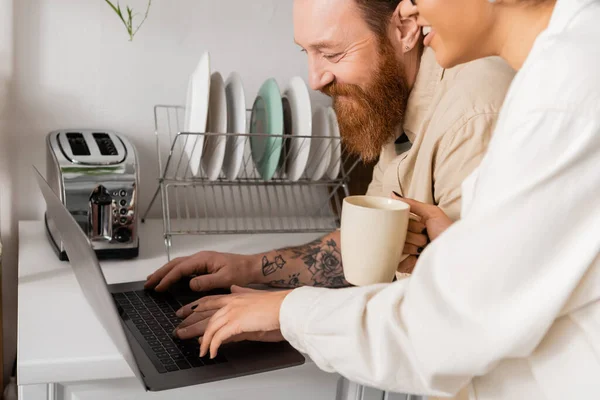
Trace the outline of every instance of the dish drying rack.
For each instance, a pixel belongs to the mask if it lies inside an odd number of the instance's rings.
[[[203,133],[183,132],[185,107],[170,105],[156,105],[154,109],[156,145],[159,168],[158,186],[148,207],[142,217],[142,224],[159,196],[162,204],[163,232],[167,254],[169,260],[174,237],[186,235],[244,234],[271,233],[298,233],[329,232],[340,227],[342,199],[349,195],[349,174],[361,161],[350,156],[342,145],[340,137],[305,135],[272,135],[248,133]],[[202,158],[206,157],[206,139],[211,136],[246,137],[241,168],[236,180],[227,180],[222,171],[217,180],[210,181],[202,166],[196,176],[192,174],[185,146],[191,139],[198,143],[198,136],[204,136]],[[298,181],[289,181],[285,171],[293,156],[289,151],[290,140],[300,140],[310,148],[311,140],[329,140],[333,149],[339,146],[340,159],[331,161],[340,165],[339,173],[334,180],[328,176],[316,181],[309,179],[305,171]],[[280,145],[270,150],[281,152],[280,161],[273,178],[267,181],[262,179],[255,166],[250,147],[250,138],[267,137],[281,138]]]

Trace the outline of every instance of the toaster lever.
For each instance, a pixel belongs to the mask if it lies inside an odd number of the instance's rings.
[[[89,221],[90,235],[91,239],[100,239],[111,240],[112,236],[112,198],[107,189],[100,184],[92,193],[90,197],[90,204]]]

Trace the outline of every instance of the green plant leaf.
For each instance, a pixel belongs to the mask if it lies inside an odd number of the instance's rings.
[[[112,8],[119,17],[121,20],[125,25],[127,27],[126,21],[124,20],[120,7],[119,3],[117,3],[117,6],[113,6],[115,5],[109,0],[105,0]]]
[[[109,6],[115,11],[115,13],[119,14],[119,11],[118,10],[110,0],[105,0],[106,3],[110,5]]]
[[[104,0],[113,10],[118,16],[123,23],[126,29],[130,39],[128,40],[132,41],[135,35],[139,30],[148,17],[150,8],[151,6],[152,0],[148,0],[148,3],[144,17],[138,26],[134,30],[134,20],[136,15],[133,9],[127,5],[126,7],[127,17],[124,16],[118,1],[116,7],[111,0]]]

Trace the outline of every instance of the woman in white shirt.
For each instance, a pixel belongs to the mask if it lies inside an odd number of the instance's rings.
[[[256,339],[277,340],[282,336],[326,371],[335,371],[356,382],[393,391],[442,396],[467,395],[472,399],[600,399],[600,0],[416,0],[421,22],[433,28],[424,42],[436,51],[438,62],[445,67],[497,54],[519,71],[508,94],[494,136],[481,166],[464,182],[462,219],[451,226],[422,253],[412,277],[392,284],[336,290],[308,287],[280,293],[243,292],[220,298],[207,298],[199,301],[196,312],[219,309],[210,320],[201,348],[214,354],[224,340]],[[426,218],[436,213],[416,206]],[[428,230],[436,219],[428,221]]]

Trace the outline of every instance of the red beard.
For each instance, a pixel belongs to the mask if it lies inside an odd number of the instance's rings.
[[[365,162],[374,161],[379,155],[383,146],[390,141],[395,139],[397,127],[403,122],[409,92],[404,66],[396,60],[392,46],[387,42],[383,42],[380,49],[380,65],[370,85],[364,91],[360,86],[349,84],[340,84],[335,81],[322,89],[323,93],[331,97],[333,102],[333,107],[337,115],[341,136],[346,147],[350,153],[360,155]]]

